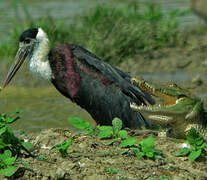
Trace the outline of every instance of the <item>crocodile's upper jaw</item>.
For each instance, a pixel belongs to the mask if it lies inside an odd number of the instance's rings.
[[[151,94],[152,96],[157,97],[163,100],[163,106],[174,105],[178,99],[174,92],[176,92],[176,90],[180,90],[180,88],[175,84],[160,85],[149,83],[143,79],[141,78],[132,78],[131,80],[132,84],[136,85],[137,86],[143,91],[145,91]],[[179,97],[181,97],[180,95]],[[171,92],[168,92],[169,91]]]

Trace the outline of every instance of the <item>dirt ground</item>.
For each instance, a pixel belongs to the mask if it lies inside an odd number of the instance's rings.
[[[198,161],[190,163],[186,157],[175,157],[174,154],[182,144],[181,140],[169,138],[154,134],[156,148],[162,151],[165,157],[161,160],[140,159],[129,154],[119,154],[124,150],[119,147],[119,142],[110,146],[106,144],[107,140],[101,140],[96,137],[83,134],[78,134],[67,129],[46,129],[37,134],[29,134],[21,136],[26,140],[34,144],[33,153],[45,156],[48,160],[40,160],[29,157],[23,157],[22,160],[28,163],[28,166],[19,169],[18,173],[14,174],[16,179],[29,180],[65,179],[80,180],[103,180],[110,179],[119,180],[128,179],[132,180],[136,179],[140,180],[145,179],[152,180],[156,179],[189,180],[193,179],[200,180],[207,179],[207,157],[202,156]],[[192,37],[190,41],[191,45],[183,48],[173,48],[156,51],[149,55],[140,55],[121,64],[120,68],[130,72],[136,76],[138,71],[140,73],[167,72],[176,72],[180,71],[191,74],[197,74],[197,76],[186,82],[182,82],[181,86],[188,89],[195,94],[205,94],[207,91],[207,81],[205,78],[207,74],[207,32],[198,36]],[[68,149],[69,157],[62,158],[59,152],[51,151],[50,148],[54,145],[69,139],[73,136],[73,143]],[[140,130],[132,131],[128,132],[134,137],[140,140],[150,135],[139,135]],[[207,98],[205,95],[203,98],[206,107]],[[109,172],[110,167],[113,171]]]
[[[121,152],[125,149],[121,149],[118,142],[112,145],[106,145],[107,140],[101,140],[95,136],[91,136],[83,134],[78,134],[65,129],[48,129],[43,131],[39,134],[24,135],[24,139],[34,144],[33,152],[36,154],[42,155],[48,159],[44,160],[40,160],[31,158],[23,158],[21,159],[29,165],[25,168],[20,168],[16,175],[16,179],[29,180],[27,179],[36,180],[63,179],[80,180],[106,180],[110,179],[119,180],[149,179],[147,180],[161,179],[159,180],[168,179],[178,180],[185,179],[197,179],[202,180],[207,178],[207,157],[200,158],[198,162],[190,163],[186,157],[175,157],[174,154],[183,143],[179,140],[163,137],[156,134],[153,135],[155,139],[155,148],[162,151],[164,155],[162,160],[139,159],[131,154],[125,154],[121,155]],[[64,158],[61,157],[60,153],[49,149],[54,145],[69,139],[69,138],[73,138],[73,144],[68,149],[68,157]],[[128,133],[139,140],[145,138],[151,134],[141,135],[140,131],[131,131]],[[106,170],[111,167],[112,171]]]

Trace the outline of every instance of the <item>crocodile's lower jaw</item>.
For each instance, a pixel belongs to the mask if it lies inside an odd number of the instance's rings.
[[[147,116],[154,118],[155,116],[155,118],[159,118],[160,116],[160,119],[169,119],[170,121],[171,117],[172,117],[182,114],[183,114],[183,112],[175,111],[171,111],[167,109],[166,110],[166,106],[163,106],[159,104],[159,105],[148,106],[142,105],[138,105],[134,103],[131,103],[130,106],[133,111],[136,111],[144,114],[148,114]]]
[[[148,118],[155,121],[160,121],[167,122],[162,124],[165,124],[169,122],[169,121],[173,120],[173,118],[169,116],[159,115],[148,115]]]

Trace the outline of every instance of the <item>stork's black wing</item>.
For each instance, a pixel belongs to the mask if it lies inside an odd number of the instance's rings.
[[[98,71],[105,77],[115,84],[119,87],[120,87],[122,92],[127,95],[131,97],[136,103],[141,104],[139,103],[144,103],[144,101],[143,99],[147,100],[149,103],[153,103],[153,98],[152,100],[151,96],[146,93],[144,93],[137,87],[131,84],[130,80],[130,76],[129,73],[124,72],[111,65],[106,63],[95,55],[85,49],[81,47],[76,45],[72,45],[71,48],[72,54],[79,60],[83,62],[81,63],[86,63]]]

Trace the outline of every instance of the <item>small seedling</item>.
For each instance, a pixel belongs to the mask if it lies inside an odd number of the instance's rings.
[[[170,179],[170,176],[161,176],[160,175],[159,180],[166,180]]]
[[[51,148],[51,150],[54,149],[55,149],[55,150],[60,152],[62,157],[66,157],[68,155],[67,151],[68,147],[72,144],[72,139],[67,140],[69,141],[64,141],[63,143],[59,144],[57,144]]]
[[[121,143],[120,146],[122,148],[130,148],[130,149],[123,151],[122,154],[133,152],[132,153],[139,158],[146,157],[152,159],[162,159],[162,152],[158,150],[155,149],[154,140],[155,139],[151,136],[139,142],[138,141],[137,139],[132,137],[128,138]]]
[[[0,114],[0,151],[5,149],[9,149],[12,153],[13,154],[19,154],[21,149],[22,149],[28,153],[29,155],[34,156],[29,151],[30,147],[31,149],[32,144],[28,142],[25,142],[17,138],[14,134],[11,128],[6,125],[11,124],[13,123],[20,118],[16,115],[20,112],[18,110],[13,113],[9,115],[5,114]]]
[[[112,138],[114,139],[119,138],[124,139],[126,138],[128,134],[126,130],[121,130],[122,128],[122,121],[118,118],[114,118],[112,121],[112,126],[97,126],[98,131],[99,129],[98,137],[102,139],[107,138]],[[109,142],[113,143],[113,141],[111,141]]]
[[[194,161],[200,157],[203,153],[206,153],[205,149],[207,148],[207,144],[204,141],[202,136],[195,128],[191,128],[187,134],[186,139],[187,139],[187,143],[190,144],[190,147],[185,147],[179,150],[175,155],[178,156],[188,156],[189,161]]]
[[[15,161],[17,157],[21,152],[21,150],[23,150],[27,152],[30,156],[35,157],[34,155],[30,153],[29,149],[32,147],[32,144],[28,142],[23,142],[25,141],[21,140],[15,136],[11,128],[6,125],[13,123],[20,118],[16,115],[20,112],[19,111],[15,111],[15,112],[9,115],[5,114],[0,114],[0,160],[0,174],[1,174],[8,177],[14,174],[16,170],[16,166],[15,168],[16,163]]]
[[[106,172],[112,174],[116,174],[120,172],[120,170],[119,169],[109,168],[111,167],[106,167]]]
[[[136,138],[130,137],[121,142],[120,147],[123,148],[131,147],[137,144],[138,144],[138,140]]]
[[[78,129],[83,130],[87,132],[87,134],[91,134],[90,135],[94,134],[94,129],[93,129],[91,124],[87,121],[86,121],[79,117],[72,117],[68,118],[69,123],[70,122],[72,126]]]
[[[15,173],[17,169],[16,169],[15,165],[15,161],[17,157],[16,155],[14,156],[12,156],[12,154],[10,150],[5,150],[4,153],[0,154],[0,174],[3,174],[1,175],[9,177],[11,176]]]

